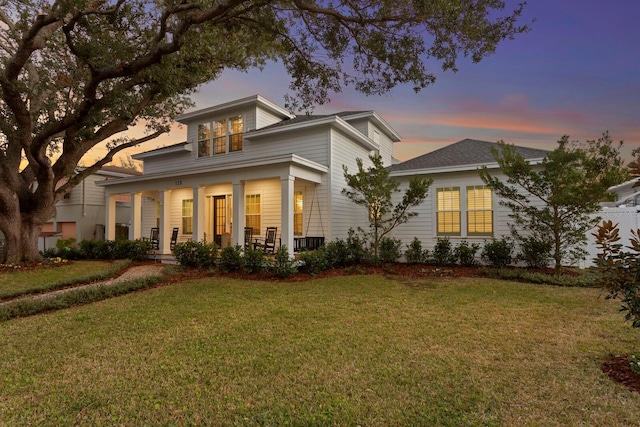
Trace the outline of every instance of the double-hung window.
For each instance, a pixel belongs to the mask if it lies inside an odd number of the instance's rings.
[[[226,152],[226,119],[215,121],[213,123],[213,154],[220,154]]]
[[[469,236],[489,236],[493,234],[493,221],[492,198],[492,193],[490,188],[483,185],[477,186],[467,186],[467,228]]]
[[[437,236],[462,236],[466,231],[466,236],[493,236],[493,215],[492,192],[489,187],[482,185],[466,186],[466,192],[462,195],[460,187],[442,187],[436,189],[437,199]],[[462,216],[462,205],[466,211]]]
[[[182,230],[183,234],[193,234],[193,199],[183,199],[182,202]]]
[[[197,132],[198,144],[198,157],[210,156],[211,150],[210,152],[211,137],[211,123],[206,123],[204,124],[199,124]]]
[[[245,227],[251,227],[253,231],[253,234],[259,235],[261,228],[261,198],[260,194],[249,194],[245,196]]]
[[[459,236],[461,232],[460,191],[460,187],[444,187],[440,188],[437,188],[437,235],[449,236]]]
[[[230,152],[242,150],[243,144],[243,120],[242,116],[236,116],[229,119],[229,150]]]

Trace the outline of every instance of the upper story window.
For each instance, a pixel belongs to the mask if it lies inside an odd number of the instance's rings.
[[[198,141],[198,157],[203,157],[237,151],[241,151],[243,147],[243,116],[239,115],[198,125],[198,131],[197,135]]]

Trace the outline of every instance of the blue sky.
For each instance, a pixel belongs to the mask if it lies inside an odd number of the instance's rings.
[[[321,114],[350,110],[375,110],[399,132],[404,140],[395,146],[395,158],[406,160],[465,138],[505,142],[539,148],[553,149],[557,140],[565,134],[579,141],[597,139],[607,129],[615,141],[624,140],[628,159],[632,148],[640,146],[640,5],[634,0],[614,0],[607,2],[592,0],[532,0],[525,8],[522,23],[536,19],[530,32],[498,46],[497,52],[477,64],[467,60],[460,60],[458,73],[442,73],[439,68],[433,69],[437,76],[437,82],[416,95],[410,87],[398,87],[383,96],[364,96],[348,88],[330,96],[332,102],[316,108],[315,112]],[[256,70],[245,73],[225,71],[220,79],[203,86],[193,98],[197,109],[255,94],[259,94],[280,105],[284,105],[284,95],[288,92],[289,78],[279,64],[270,64],[261,72]],[[162,138],[154,146],[166,145],[184,140],[186,129],[181,127]],[[154,148],[151,142],[135,151],[143,151]],[[510,0],[506,3],[514,8],[516,3]]]

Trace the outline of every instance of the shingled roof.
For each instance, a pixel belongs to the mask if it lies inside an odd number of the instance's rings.
[[[499,144],[490,142],[471,139],[465,139],[434,151],[389,167],[390,172],[398,171],[453,167],[457,167],[467,165],[477,165],[482,164],[495,163],[495,159],[491,151],[491,147],[499,147]],[[514,146],[515,150],[526,159],[537,159],[545,157],[549,152],[545,150],[519,146]]]

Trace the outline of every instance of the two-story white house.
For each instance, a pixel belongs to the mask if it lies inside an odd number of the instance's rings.
[[[106,238],[113,239],[116,225],[115,208],[118,197],[125,195],[131,199],[130,239],[148,237],[151,229],[158,226],[160,236],[159,253],[170,253],[170,238],[173,228],[179,228],[178,240],[213,241],[223,245],[244,243],[244,227],[252,227],[254,237],[263,236],[267,227],[277,227],[279,242],[293,252],[297,237],[322,236],[327,240],[346,237],[349,227],[367,226],[367,212],[341,194],[344,187],[343,164],[353,171],[357,171],[356,158],[362,158],[366,167],[370,163],[368,156],[375,151],[381,155],[385,165],[392,165],[393,143],[401,140],[397,132],[374,111],[343,112],[331,115],[314,115],[294,116],[285,109],[257,95],[181,115],[176,119],[187,126],[187,141],[135,155],[134,159],[144,161],[144,175],[101,182],[107,191]]]

